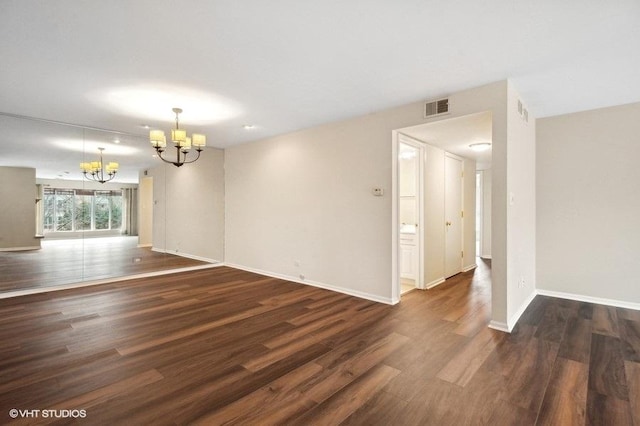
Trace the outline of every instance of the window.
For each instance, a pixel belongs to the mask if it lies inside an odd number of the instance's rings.
[[[106,230],[120,230],[122,226],[122,191],[102,191],[71,189],[45,188],[44,193],[44,232],[60,232]]]

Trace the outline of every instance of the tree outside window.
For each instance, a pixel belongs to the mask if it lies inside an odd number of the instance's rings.
[[[122,191],[101,191],[46,188],[44,192],[44,232],[61,232],[107,230],[120,230],[122,226]]]

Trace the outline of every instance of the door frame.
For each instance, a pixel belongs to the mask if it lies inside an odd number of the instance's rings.
[[[417,157],[416,168],[417,180],[416,187],[417,221],[416,245],[418,262],[416,276],[416,289],[425,289],[424,284],[424,278],[425,274],[424,267],[425,254],[424,243],[424,172],[426,157],[426,147],[424,143],[409,137],[393,129],[392,134],[392,253],[392,304],[399,303],[401,297],[400,274],[400,236],[399,207],[400,203],[399,172],[399,147],[400,141],[417,149]]]

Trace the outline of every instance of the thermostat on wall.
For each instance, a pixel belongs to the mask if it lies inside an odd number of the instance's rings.
[[[372,191],[374,196],[383,196],[384,191],[383,190],[382,188],[373,188],[373,190]]]

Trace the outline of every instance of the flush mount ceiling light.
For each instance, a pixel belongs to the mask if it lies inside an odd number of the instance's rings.
[[[206,144],[206,136],[201,134],[193,134],[188,138],[186,130],[179,128],[179,114],[184,111],[180,108],[172,108],[175,114],[176,128],[171,130],[171,139],[176,149],[176,157],[175,161],[164,158],[163,153],[166,147],[166,138],[164,132],[160,130],[150,130],[150,143],[155,149],[160,159],[166,163],[170,163],[178,167],[184,164],[192,163],[198,160],[201,152]],[[197,150],[197,155],[194,159],[186,160],[192,146]]]
[[[480,152],[485,151],[491,148],[491,143],[487,142],[483,142],[479,143],[474,143],[469,145],[469,146],[473,151]]]
[[[85,162],[79,164],[85,178],[89,180],[93,180],[103,184],[114,179],[120,165],[116,162],[110,162],[105,166],[103,160],[103,155],[104,148],[99,147],[100,155],[99,161]]]

